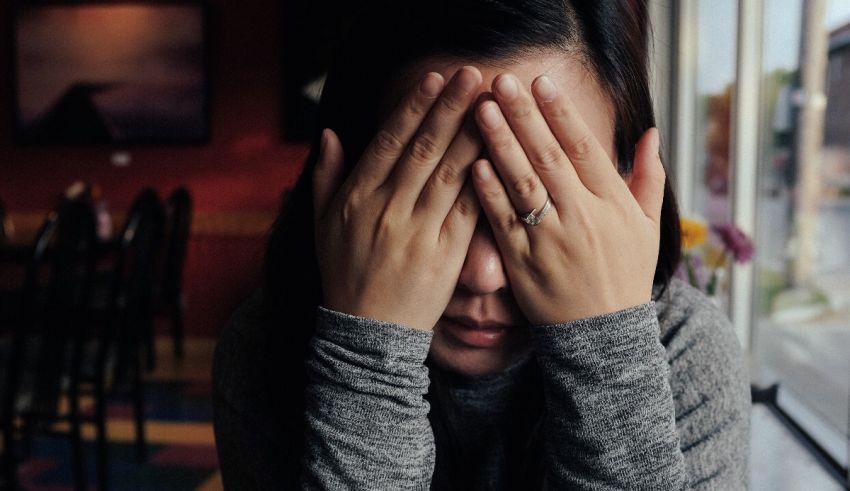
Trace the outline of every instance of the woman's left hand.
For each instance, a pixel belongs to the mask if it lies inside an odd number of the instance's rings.
[[[536,79],[530,94],[512,74],[502,74],[493,82],[495,100],[484,101],[476,110],[476,118],[491,160],[480,160],[474,164],[474,185],[499,247],[514,296],[529,321],[536,325],[562,323],[612,312],[650,302],[659,249],[661,213],[666,175],[658,153],[659,143],[657,129],[648,129],[637,144],[633,169],[628,185],[622,178],[603,147],[579,115],[575,105],[545,75]],[[519,216],[543,207],[549,195],[553,206],[537,225],[528,225]]]

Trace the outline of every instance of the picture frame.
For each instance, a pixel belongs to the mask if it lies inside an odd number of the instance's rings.
[[[22,144],[200,144],[208,142],[210,130],[210,106],[208,8],[203,1],[103,1],[61,2],[53,1],[18,1],[13,7],[13,54],[14,140]]]

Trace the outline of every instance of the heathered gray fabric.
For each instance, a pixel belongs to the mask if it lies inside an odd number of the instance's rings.
[[[465,491],[485,490],[494,491],[510,489],[507,478],[510,466],[519,466],[517,459],[512,460],[507,450],[512,446],[524,445],[524,441],[518,441],[512,430],[516,427],[528,429],[535,423],[535,413],[528,410],[530,403],[524,386],[536,368],[533,356],[529,355],[501,372],[484,376],[464,376],[435,367],[430,372],[431,381],[438,379],[450,401],[446,403],[450,408],[447,415],[452,428],[458,429],[456,437],[463,463],[462,468],[471,478],[472,486],[466,483]],[[441,468],[436,466],[435,473]]]
[[[676,279],[661,299],[627,310],[561,325],[533,327],[534,359],[544,380],[545,484],[547,489],[746,489],[748,480],[749,381],[737,340],[728,320],[699,292]],[[274,386],[274,374],[264,372],[271,347],[264,345],[266,326],[259,326],[251,310],[258,308],[256,299],[238,313],[219,341],[214,374],[215,428],[223,479],[227,489],[280,489],[296,487],[296,476],[305,489],[429,489],[435,466],[434,437],[427,417],[430,405],[423,398],[429,387],[429,371],[424,365],[432,334],[320,309],[308,359],[306,456],[291,455],[286,444],[297,437],[275,416],[268,391],[283,390]],[[476,461],[482,489],[497,489],[504,470],[505,423],[498,410],[510,403],[511,388],[522,382],[523,362],[500,375],[463,381],[449,388],[462,403],[451,416],[461,443],[482,454]]]

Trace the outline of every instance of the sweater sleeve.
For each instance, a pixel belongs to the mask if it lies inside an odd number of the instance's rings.
[[[320,308],[316,333],[311,343],[307,362],[308,382],[306,389],[306,451],[302,476],[302,488],[310,489],[429,489],[435,462],[434,438],[427,417],[429,406],[424,397],[429,385],[428,370],[424,365],[433,333],[348,315]]]
[[[746,372],[728,320],[718,311],[683,319],[673,335],[678,337],[675,352],[668,354],[661,340],[654,301],[630,309],[565,324],[533,328],[535,347],[543,376],[546,401],[546,489],[745,489],[748,481],[749,396]]]

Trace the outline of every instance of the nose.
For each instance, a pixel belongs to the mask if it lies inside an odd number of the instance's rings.
[[[459,279],[459,289],[472,294],[483,295],[499,292],[507,288],[507,280],[500,254],[489,226],[483,219],[478,224],[474,233]]]

